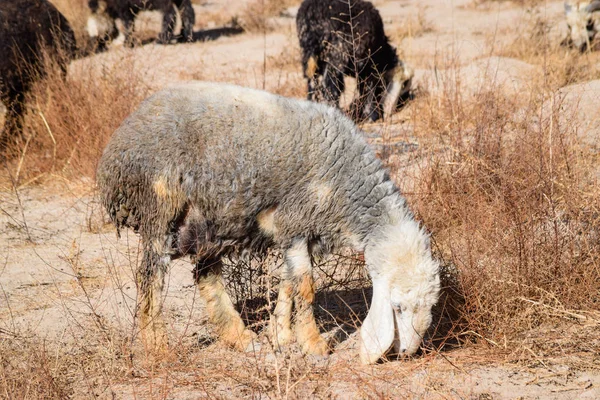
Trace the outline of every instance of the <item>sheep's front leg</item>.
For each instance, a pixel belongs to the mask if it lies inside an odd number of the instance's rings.
[[[194,276],[200,292],[200,294],[205,301],[210,322],[215,325],[219,337],[227,344],[239,350],[252,350],[252,345],[256,334],[246,328],[239,314],[235,309],[231,300],[225,289],[221,272],[222,270],[222,263],[220,259],[211,258],[213,259],[202,259],[197,261],[194,270]]]
[[[140,312],[140,327],[143,340],[149,350],[154,351],[161,351],[165,349],[168,343],[164,321],[161,316],[162,306],[162,293],[164,286],[164,279],[170,259],[170,256],[162,256],[153,250],[150,245],[146,245],[144,251],[142,262],[137,272],[138,290],[140,294],[139,310]]]
[[[296,242],[286,253],[286,260],[287,266],[290,270],[292,277],[293,296],[296,309],[295,329],[296,333],[296,338],[304,353],[308,354],[325,355],[329,353],[329,348],[326,342],[321,336],[314,317],[312,305],[314,301],[315,293],[314,281],[312,275],[312,266],[307,244],[305,240],[301,240]]]
[[[280,285],[276,306],[270,321],[271,335],[274,345],[278,347],[286,345],[290,342],[292,337],[291,318],[293,303],[293,287],[288,272],[289,268],[284,268],[284,271]]]

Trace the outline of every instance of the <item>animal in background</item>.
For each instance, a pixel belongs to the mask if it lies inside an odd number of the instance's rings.
[[[564,3],[565,15],[569,32],[567,38],[563,43],[570,45],[582,51],[588,49],[592,50],[592,45],[600,28],[600,4],[600,0],[590,0],[577,1],[569,0]]]
[[[356,77],[357,83],[357,93],[347,112],[355,121],[370,120],[374,121],[384,116],[388,116],[395,110],[399,99],[406,100],[412,83],[413,71],[398,58],[396,50],[390,43],[384,31],[383,23],[378,11],[370,2],[359,0],[342,1],[336,0],[305,0],[300,6],[296,20],[298,36],[302,53],[303,72],[308,84],[308,99],[329,104],[333,106],[339,106],[339,99],[345,89],[344,76]]]
[[[88,5],[92,13],[87,22],[87,32],[91,38],[95,39],[100,50],[106,48],[107,44],[118,36],[119,32],[115,20],[120,19],[123,24],[125,44],[131,45],[135,19],[141,11],[157,10],[163,12],[162,29],[158,37],[158,43],[166,44],[174,40],[174,31],[176,20],[176,6],[180,13],[182,25],[181,31],[182,41],[193,42],[193,28],[195,21],[195,14],[190,0],[89,0]]]
[[[7,110],[4,127],[0,136],[0,153],[20,138],[22,131],[25,108],[25,97],[33,82],[42,77],[46,74],[46,63],[44,58],[46,55],[56,60],[65,73],[68,61],[76,55],[77,47],[74,33],[65,17],[47,0],[30,0],[8,1],[0,1],[0,71],[0,98]]]

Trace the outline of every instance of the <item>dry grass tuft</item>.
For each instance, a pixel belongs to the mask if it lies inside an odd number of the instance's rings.
[[[519,341],[522,333],[551,320],[574,321],[593,321],[600,302],[600,193],[594,179],[597,169],[594,153],[578,143],[576,122],[565,116],[561,97],[555,92],[549,96],[547,87],[541,82],[519,98],[506,94],[492,83],[472,98],[461,96],[460,82],[449,79],[447,89],[437,96],[425,93],[413,106],[416,134],[429,137],[422,141],[424,154],[428,154],[408,195],[421,219],[432,233],[434,249],[455,277],[460,313],[453,317],[462,331],[455,334],[489,339],[494,344]]]
[[[116,61],[108,66],[92,66],[87,60],[70,66],[70,72],[66,78],[53,61],[46,61],[48,74],[36,84],[27,99],[28,113],[26,117],[25,138],[12,153],[18,155],[13,161],[12,169],[20,183],[54,173],[76,176],[94,176],[97,161],[107,140],[128,114],[134,110],[142,99],[150,93],[150,89],[141,81],[143,72],[136,64],[130,53],[124,53]]]
[[[245,31],[255,33],[262,33],[272,31],[275,27],[271,19],[280,15],[287,8],[298,4],[299,0],[254,0],[247,5],[241,15],[239,21],[240,24]]]
[[[551,31],[556,23],[545,18],[539,9],[534,9],[521,23],[516,25],[520,31],[515,41],[498,53],[502,56],[516,58],[543,68],[542,79],[547,88],[551,90],[564,86],[576,83],[600,78],[600,70],[598,66],[600,61],[600,53],[592,52],[580,53],[579,51],[562,46],[558,37]]]
[[[388,32],[389,37],[393,43],[400,44],[405,39],[416,38],[428,33],[434,32],[434,25],[427,18],[425,8],[420,7],[418,11],[416,17],[411,17],[402,21],[402,25],[395,29]],[[401,50],[401,46],[399,46],[399,51]]]

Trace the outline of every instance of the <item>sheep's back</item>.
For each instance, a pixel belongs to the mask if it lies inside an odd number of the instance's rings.
[[[166,89],[148,98],[116,131],[106,148],[99,166],[97,178],[109,213],[116,223],[150,231],[162,224],[162,230],[189,206],[199,209],[204,218],[220,227],[219,235],[235,239],[248,235],[260,212],[271,207],[277,207],[282,238],[306,233],[316,236],[342,230],[340,222],[360,204],[352,196],[365,197],[385,178],[382,167],[352,122],[335,109],[319,104],[276,96],[265,92],[225,85],[197,82]],[[144,228],[144,223],[151,220],[153,225]],[[123,213],[127,214],[125,221],[118,219]]]

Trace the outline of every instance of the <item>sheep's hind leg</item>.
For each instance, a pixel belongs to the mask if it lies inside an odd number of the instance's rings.
[[[305,354],[325,355],[329,353],[329,348],[327,343],[321,336],[313,314],[313,305],[315,293],[314,281],[312,275],[312,265],[306,241],[302,240],[295,243],[286,253],[286,263],[293,277],[292,282],[294,293],[294,301],[296,309],[295,329],[297,341]]]
[[[273,343],[277,348],[289,344],[292,338],[291,318],[293,303],[293,290],[292,283],[286,269],[282,275],[276,306],[270,320],[271,336]]]
[[[246,328],[239,314],[235,309],[233,304],[229,296],[225,290],[221,273],[222,269],[222,263],[219,257],[210,259],[201,259],[197,261],[194,271],[194,276],[201,295],[205,301],[210,322],[216,327],[219,337],[227,344],[241,351],[252,350],[255,343],[256,334]]]
[[[164,286],[164,277],[171,258],[167,255],[162,256],[153,250],[150,245],[146,245],[144,251],[142,262],[137,274],[138,288],[140,295],[139,312],[140,310],[140,327],[143,340],[149,350],[154,351],[162,351],[166,349],[168,343],[164,321],[161,316],[162,302],[162,293]]]

